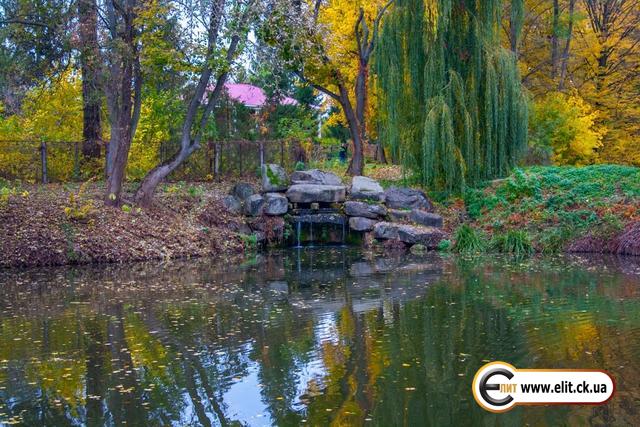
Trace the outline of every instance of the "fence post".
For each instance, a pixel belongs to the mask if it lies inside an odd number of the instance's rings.
[[[73,173],[75,181],[76,179],[77,181],[80,175],[79,153],[79,143],[75,141],[74,146],[74,171]]]
[[[43,185],[48,183],[47,169],[47,147],[46,143],[42,140],[40,148],[41,153],[41,165],[42,177],[42,181]]]
[[[259,143],[259,148],[260,164],[261,169],[262,167],[265,163],[264,142],[261,140]]]
[[[221,148],[220,143],[216,141],[214,145],[214,174],[217,179],[220,172],[219,166],[220,168],[220,160]]]
[[[284,166],[284,146],[285,142],[284,140],[280,140],[280,156],[281,160],[280,164],[283,168]]]

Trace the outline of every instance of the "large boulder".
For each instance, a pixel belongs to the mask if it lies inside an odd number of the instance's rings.
[[[411,211],[407,210],[388,209],[388,213],[389,219],[393,222],[409,222],[410,220],[411,215]]]
[[[351,217],[349,220],[350,229],[356,231],[361,232],[365,232],[372,231],[377,221],[368,218],[360,217]]]
[[[415,223],[420,225],[439,228],[443,228],[443,218],[439,214],[431,213],[421,209],[415,209],[411,211],[410,216],[411,221]]]
[[[338,186],[342,185],[342,180],[336,175],[332,173],[323,171],[316,169],[312,169],[314,170],[298,171],[294,172],[291,177],[292,184],[308,184],[329,185]]]
[[[230,194],[236,198],[241,202],[256,193],[252,185],[248,183],[244,182],[239,183],[235,184],[230,193]]]
[[[312,203],[316,202],[329,203],[333,203],[344,202],[346,197],[346,186],[330,185],[304,184],[297,184],[290,187],[286,194],[289,200],[293,203]]]
[[[370,199],[370,200],[383,201],[384,199],[384,191],[381,185],[376,181],[370,178],[362,176],[357,176],[353,178],[350,197],[357,200]]]
[[[232,214],[239,214],[242,210],[242,205],[240,201],[236,197],[232,195],[228,195],[222,199],[222,204],[227,211]]]
[[[289,179],[287,173],[281,166],[274,164],[266,164],[262,166],[262,186],[263,192],[276,192],[285,191],[289,184]]]
[[[265,203],[264,212],[266,215],[275,216],[285,215],[288,210],[288,201],[287,197],[282,194],[278,193],[268,193],[264,195],[264,199]]]
[[[245,215],[254,217],[262,215],[264,210],[264,206],[265,202],[263,197],[258,194],[254,194],[245,200],[244,205],[244,211]]]
[[[384,192],[385,202],[388,207],[392,209],[416,209],[433,210],[433,205],[422,191],[408,188],[401,188],[393,187]]]
[[[380,240],[397,240],[409,245],[420,244],[430,249],[435,249],[438,245],[446,236],[444,232],[438,228],[432,227],[415,226],[403,224],[381,222],[374,225],[374,236]]]
[[[373,204],[369,204],[364,202],[348,201],[344,204],[345,212],[346,214],[353,217],[363,217],[372,219],[376,219],[387,215],[387,210],[384,206]]]

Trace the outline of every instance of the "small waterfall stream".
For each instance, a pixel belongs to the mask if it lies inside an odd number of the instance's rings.
[[[294,210],[290,222],[295,225],[295,241],[290,243],[298,247],[321,245],[343,245],[346,243],[348,230],[347,224],[348,218],[337,209],[331,208],[324,208],[320,209],[298,209]]]

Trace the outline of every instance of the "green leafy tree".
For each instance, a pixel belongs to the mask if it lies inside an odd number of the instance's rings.
[[[394,160],[399,161],[425,186],[436,190],[461,191],[465,185],[507,174],[526,146],[528,110],[527,100],[522,90],[514,53],[500,47],[501,38],[499,30],[502,1],[400,0],[386,19],[381,35],[376,64],[376,72],[379,89],[380,138],[390,150]]]

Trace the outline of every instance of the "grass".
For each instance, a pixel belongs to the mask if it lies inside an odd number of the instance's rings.
[[[499,252],[503,253],[512,254],[518,256],[525,256],[533,254],[535,252],[530,237],[526,231],[518,230],[510,230],[503,234],[498,234],[493,237],[491,244],[492,247]]]

